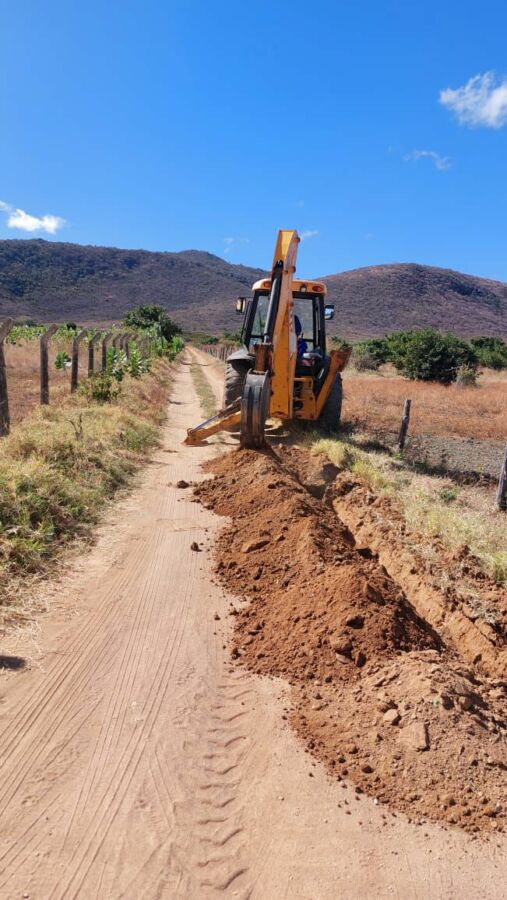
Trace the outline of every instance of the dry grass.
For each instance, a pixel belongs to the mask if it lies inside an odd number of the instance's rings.
[[[39,342],[35,340],[12,345],[7,343],[4,346],[6,365],[9,401],[10,416],[12,425],[20,423],[27,415],[39,405],[40,395],[40,379]],[[61,404],[70,391],[70,370],[59,371],[55,367],[56,354],[61,350],[71,354],[71,343],[67,341],[58,341],[54,339],[49,343],[49,361],[50,403]],[[80,347],[80,377],[87,375],[87,345]]]
[[[89,538],[109,499],[120,488],[127,485],[135,472],[147,457],[157,441],[158,427],[164,419],[170,384],[170,364],[162,359],[153,363],[152,372],[141,379],[125,378],[117,402],[104,404],[88,403],[82,395],[67,395],[64,403],[35,409],[0,442],[0,588],[5,620],[13,616],[13,605],[27,581],[51,571],[66,546],[76,537]]]
[[[196,362],[192,362],[191,367],[191,372],[194,385],[197,394],[199,398],[201,407],[206,418],[210,418],[217,413],[217,404],[215,395],[209,382],[203,370],[203,366]]]
[[[419,474],[405,467],[403,461],[392,457],[386,453],[372,453],[348,444],[347,440],[319,439],[314,436],[310,441],[312,449],[324,454],[340,468],[347,469],[362,477],[376,493],[387,494],[399,508],[411,530],[420,534],[439,537],[451,550],[466,544],[482,565],[484,569],[498,584],[507,585],[507,523],[506,514],[495,509],[493,488],[473,486],[457,486],[448,478]]]
[[[507,381],[498,376],[496,381],[491,373],[479,379],[479,386],[463,388],[453,385],[446,387],[438,384],[410,381],[398,376],[393,376],[389,371],[385,374],[359,374],[352,371],[344,373],[344,393],[343,420],[363,429],[373,431],[397,432],[400,424],[404,400],[409,397],[412,401],[410,433],[468,437],[484,440],[504,441],[507,436]]]

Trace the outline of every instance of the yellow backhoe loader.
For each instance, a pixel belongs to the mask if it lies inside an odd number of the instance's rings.
[[[326,349],[325,322],[334,317],[334,306],[325,304],[326,288],[323,283],[313,280],[301,281],[294,278],[299,237],[296,231],[280,229],[276,243],[271,276],[254,283],[252,298],[239,297],[236,307],[237,312],[244,315],[241,348],[229,355],[226,365],[223,407],[218,414],[188,431],[186,443],[197,444],[216,432],[240,425],[240,446],[256,449],[264,444],[267,419],[318,421],[327,430],[333,430],[339,425],[342,397],[341,372],[348,362],[350,351]]]

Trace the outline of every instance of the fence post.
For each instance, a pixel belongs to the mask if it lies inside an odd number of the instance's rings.
[[[404,403],[403,415],[400,428],[397,445],[399,450],[402,451],[404,447],[408,430],[410,418],[411,403],[411,399],[406,399]]]
[[[139,345],[141,354],[144,359],[149,359],[149,339],[146,335],[139,341]]]
[[[87,335],[87,330],[84,329],[76,335],[73,340],[72,347],[71,374],[71,392],[75,392],[77,390],[79,378],[78,379],[79,356],[79,346],[81,342]]]
[[[10,428],[10,418],[8,398],[8,390],[4,349],[4,340],[12,329],[13,323],[13,318],[7,318],[0,326],[0,437],[6,436],[9,432]]]
[[[101,338],[100,331],[95,335],[89,339],[88,350],[88,376],[93,375],[95,367],[95,361],[94,357],[95,353],[95,346]]]
[[[503,511],[507,511],[507,444],[504,453],[502,466],[500,474],[496,498],[496,502],[498,510]]]
[[[115,350],[117,350],[121,348],[121,343],[123,339],[123,334],[120,332],[114,336],[112,341],[112,345]]]
[[[40,337],[40,405],[49,405],[49,377],[48,354],[48,348],[50,339],[58,329],[58,324],[52,324],[47,329]]]
[[[112,331],[108,331],[102,338],[101,351],[101,368],[103,372],[106,370],[107,364],[107,343],[109,339],[110,339],[112,335]]]
[[[122,337],[122,342],[121,346],[126,355],[127,361],[130,356],[130,352],[129,345],[132,338],[133,337],[131,333],[124,333]]]

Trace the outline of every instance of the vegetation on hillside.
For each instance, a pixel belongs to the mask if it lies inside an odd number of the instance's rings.
[[[250,289],[251,284],[264,274],[261,270],[233,264],[205,252],[187,251],[178,253],[141,251],[34,240],[0,240],[0,315],[59,322],[62,318],[105,322],[119,320],[128,306],[138,304],[141,298],[144,305],[161,304],[170,316],[195,329],[197,321],[207,321],[207,327],[224,327],[235,321],[234,302],[237,296]]]
[[[205,252],[155,253],[145,251],[86,246],[42,240],[0,240],[0,307],[2,315],[59,321],[65,319],[106,322],[118,320],[128,306],[138,303],[160,304],[189,331],[194,331],[204,323],[207,330],[216,333],[237,328],[235,299],[249,291],[253,283],[265,274],[262,270],[233,264]],[[368,267],[325,277],[329,300],[337,306],[334,326],[350,341],[385,333],[386,321],[395,331],[430,326],[468,337],[475,334],[499,335],[507,339],[507,285],[448,270],[414,264],[400,264]]]

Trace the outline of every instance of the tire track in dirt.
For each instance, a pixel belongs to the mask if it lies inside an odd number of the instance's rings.
[[[57,587],[57,606],[73,615],[47,614],[41,640],[45,653],[40,666],[4,682],[5,700],[0,709],[3,745],[0,766],[0,895],[6,897],[130,899],[239,897],[335,900],[337,883],[344,897],[415,897],[480,896],[479,888],[502,862],[493,849],[481,854],[455,837],[430,831],[427,839],[413,833],[403,821],[393,821],[386,833],[377,810],[361,798],[348,818],[341,804],[343,794],[315,767],[308,779],[308,760],[280,719],[279,683],[260,680],[232,667],[227,650],[229,599],[213,581],[208,553],[189,550],[194,539],[205,552],[218,526],[215,517],[173,486],[179,478],[200,479],[200,462],[217,452],[215,447],[183,448],[180,443],[186,429],[200,418],[187,360],[182,361],[175,378],[175,390],[163,446],[131,495],[118,503],[100,533],[97,545]],[[219,398],[218,369],[205,363],[202,368]],[[403,858],[394,855],[400,846],[407,848]]]
[[[183,803],[177,810],[178,823],[183,834],[193,835],[197,843],[194,860],[195,880],[190,887],[189,896],[202,896],[203,891],[211,891],[212,895],[234,889],[234,896],[247,897],[251,895],[251,879],[245,830],[246,817],[243,784],[248,778],[247,756],[253,740],[250,722],[253,710],[248,699],[254,693],[248,690],[237,692],[244,680],[243,674],[224,672],[216,683],[209,686],[200,705],[204,713],[197,717],[192,728],[192,736],[187,739],[187,753],[199,761],[188,784],[187,796],[195,799],[190,803]]]

